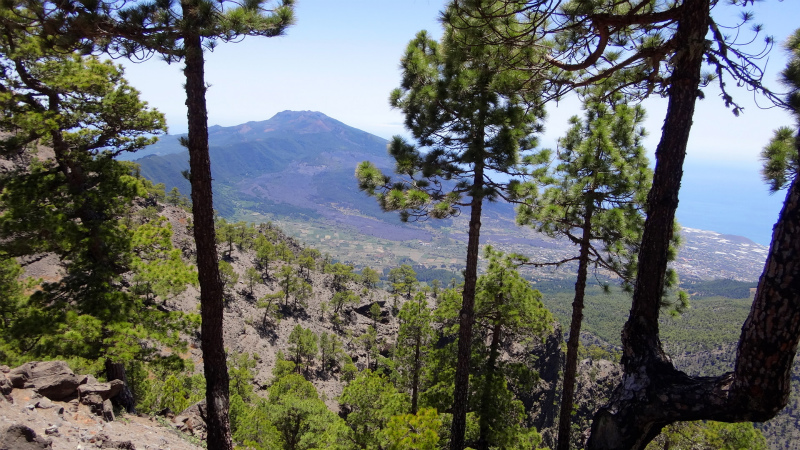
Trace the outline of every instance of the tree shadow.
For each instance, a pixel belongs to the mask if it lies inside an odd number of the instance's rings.
[[[307,321],[311,319],[311,317],[304,307],[296,307],[292,304],[287,305],[279,304],[279,313],[284,317],[291,318],[295,318],[303,321]]]
[[[257,331],[259,335],[262,339],[266,339],[272,346],[276,345],[278,337],[274,323],[266,323],[263,321],[259,321],[258,326],[254,327]]]

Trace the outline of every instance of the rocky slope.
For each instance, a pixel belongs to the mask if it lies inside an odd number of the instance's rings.
[[[256,362],[254,382],[259,389],[269,385],[278,352],[287,350],[289,334],[297,324],[318,334],[325,332],[337,334],[343,341],[344,349],[352,358],[359,369],[366,367],[367,354],[357,339],[371,326],[375,326],[383,353],[387,355],[398,329],[397,319],[391,312],[395,298],[385,290],[367,289],[355,282],[349,282],[347,288],[359,294],[359,303],[343,309],[341,325],[336,326],[329,320],[329,308],[324,307],[335,293],[333,275],[312,269],[307,279],[313,288],[304,308],[282,307],[282,320],[264,319],[264,309],[259,307],[257,299],[281,291],[279,281],[274,275],[286,263],[274,262],[270,270],[273,275],[255,286],[252,293],[244,281],[245,270],[254,265],[255,255],[252,249],[234,247],[228,256],[225,247],[221,245],[220,252],[240,276],[240,280],[233,288],[225,312],[225,344],[230,354],[243,353],[254,355]],[[37,405],[35,392],[22,390],[12,393],[13,404],[6,401],[0,405],[0,417],[5,425],[26,424],[39,435],[52,439],[53,448],[101,447],[110,443],[130,441],[135,448],[183,449],[193,447],[190,442],[180,438],[174,429],[161,427],[161,422],[151,418],[125,415],[119,421],[107,422],[100,416],[92,415],[89,406],[72,403],[43,408]],[[525,406],[531,423],[541,431],[546,445],[552,446],[559,399],[558,379],[563,367],[563,337],[557,327],[555,332],[540,343],[534,350],[541,379],[531,392],[517,392]],[[619,376],[619,367],[607,361],[581,361],[578,384],[579,406],[573,440],[580,442],[590,423],[591,414],[609,395]],[[191,260],[194,251],[188,227],[190,222],[188,213],[181,208],[159,205],[160,212],[172,223],[174,244],[182,249],[185,257]],[[332,410],[339,411],[336,399],[345,384],[340,371],[325,373],[313,364],[308,376]],[[164,308],[188,312],[197,312],[199,292],[190,286],[183,294],[165,300]],[[57,268],[52,260],[42,256],[26,264],[27,273],[43,276],[58,277]],[[190,343],[189,352],[183,356],[192,358],[198,371],[202,368],[198,336],[186,336]],[[277,238],[296,253],[302,248],[296,240],[279,233]],[[377,305],[381,312],[379,321],[374,321],[369,312],[371,305]],[[45,431],[54,426],[59,429],[58,435],[47,435]],[[789,422],[783,421],[779,431],[785,435]],[[520,349],[506,349],[508,358]],[[796,448],[776,444],[774,448]],[[72,414],[58,413],[60,407]],[[141,439],[130,439],[138,436],[148,436]]]
[[[141,417],[134,415],[115,416],[110,407],[110,397],[116,394],[109,383],[98,383],[90,376],[73,374],[63,362],[47,362],[33,365],[32,370],[24,370],[25,366],[11,370],[6,365],[0,367],[0,450],[86,450],[94,448],[105,448],[131,450],[195,450],[201,448],[199,440],[192,442],[189,437],[179,432],[173,427],[152,417]],[[99,406],[93,397],[100,400]]]

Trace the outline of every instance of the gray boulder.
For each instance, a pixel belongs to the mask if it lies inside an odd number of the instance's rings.
[[[83,384],[78,387],[81,403],[89,406],[91,411],[95,414],[101,416],[107,421],[113,421],[114,417],[113,408],[110,399],[115,396],[122,390],[124,383],[120,380],[113,380],[108,383]]]
[[[115,416],[113,410],[113,406],[111,400],[103,400],[101,415],[106,422],[111,422],[115,420]]]
[[[10,426],[2,433],[0,433],[0,450],[37,450],[52,449],[52,441],[37,435],[31,428],[21,424],[15,424]]]
[[[132,450],[136,450],[134,444],[130,441],[117,441],[111,440],[105,433],[101,433],[88,440],[92,443],[99,448],[106,449]]]
[[[203,440],[206,438],[207,433],[207,429],[205,421],[205,417],[207,412],[205,400],[201,400],[183,411],[177,416],[173,420],[179,430]]]
[[[0,394],[5,395],[9,395],[13,389],[13,387],[10,381],[3,373],[0,373]]]
[[[80,380],[63,361],[50,361],[40,362],[36,361],[27,363],[9,371],[7,377],[14,388],[30,388],[41,395],[53,400],[63,400],[75,395]]]
[[[124,386],[124,382],[121,380],[113,380],[107,383],[100,383],[95,380],[93,383],[82,384],[78,386],[77,390],[81,398],[94,394],[99,395],[104,401],[114,397],[121,391]]]

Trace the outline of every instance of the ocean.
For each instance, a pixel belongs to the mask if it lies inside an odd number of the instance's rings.
[[[773,226],[778,216],[786,194],[785,190],[770,194],[760,175],[760,164],[695,162],[687,162],[684,168],[683,182],[679,196],[678,221],[682,226],[747,237],[758,244],[769,245]]]

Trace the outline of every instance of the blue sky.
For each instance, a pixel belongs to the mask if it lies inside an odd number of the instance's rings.
[[[298,0],[296,8],[297,24],[284,36],[276,38],[248,38],[236,44],[222,44],[207,56],[206,77],[210,87],[207,95],[210,125],[232,126],[249,121],[266,120],[282,110],[311,110],[320,111],[347,124],[385,138],[404,133],[401,113],[389,109],[388,93],[399,84],[399,60],[407,43],[419,30],[428,29],[435,37],[440,34],[438,15],[446,1],[438,0]],[[736,118],[724,107],[715,89],[709,88],[696,113],[689,148],[679,220],[687,226],[747,236],[761,243],[768,243],[771,225],[778,213],[781,195],[767,196],[765,187],[760,193],[758,153],[777,126],[792,124],[791,118],[784,111],[759,109],[751,93],[741,91],[737,96],[745,107],[744,115]],[[186,125],[181,63],[169,65],[157,59],[138,64],[126,63],[126,76],[148,102],[166,114],[171,133],[185,133]],[[764,24],[765,31],[781,42],[800,24],[800,4],[794,0],[768,0],[747,8],[756,13],[756,22]],[[581,112],[577,100],[568,99],[548,109],[547,131],[541,142],[550,147],[566,127],[567,117]],[[647,100],[649,138],[646,143],[652,154],[657,143],[666,105],[665,99]],[[778,89],[774,80],[786,61],[783,50],[776,46],[767,65],[767,81]],[[735,24],[741,8],[719,6],[715,16],[720,24]],[[717,190],[700,187],[711,170],[727,198],[719,198]],[[729,217],[752,210],[760,208],[751,220],[736,224]],[[721,211],[708,212],[707,204],[721,205]]]

